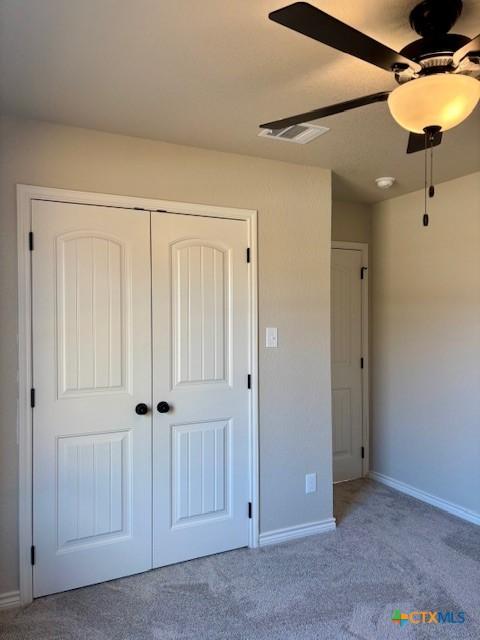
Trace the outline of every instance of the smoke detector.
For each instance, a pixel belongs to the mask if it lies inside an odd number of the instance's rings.
[[[376,184],[379,189],[385,190],[390,189],[393,185],[395,181],[395,177],[380,177],[375,179]]]
[[[261,129],[257,136],[278,140],[300,144],[305,144],[326,133],[330,130],[328,127],[310,124],[300,124],[278,129]]]

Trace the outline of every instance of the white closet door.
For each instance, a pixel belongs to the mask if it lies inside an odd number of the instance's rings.
[[[35,564],[34,569],[34,596],[40,596],[143,571],[151,567],[151,413],[139,416],[134,409],[138,403],[150,403],[151,384],[150,247],[150,214],[94,206],[36,201],[32,211],[35,246],[32,256],[33,290],[33,376],[36,395],[33,424],[34,471],[33,475]]]
[[[154,409],[153,456],[153,564],[159,566],[248,545],[249,455],[249,391],[247,387],[249,330],[248,326],[248,266],[246,262],[247,224],[242,221],[160,213],[152,213],[153,368]],[[161,402],[169,403],[169,411],[161,414],[155,406]]]
[[[333,476],[335,482],[362,477],[362,392],[361,351],[362,309],[360,272],[362,264],[362,253],[357,250],[333,249],[331,270],[332,286],[331,324],[332,328],[332,402],[333,424]]]

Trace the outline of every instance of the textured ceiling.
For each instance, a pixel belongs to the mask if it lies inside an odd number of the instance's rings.
[[[0,106],[3,112],[95,129],[324,167],[334,170],[334,196],[339,199],[371,202],[422,187],[423,155],[406,156],[405,151],[408,134],[395,124],[383,103],[321,120],[332,131],[304,147],[257,137],[258,123],[396,86],[390,74],[299,35],[267,20],[267,12],[289,3],[285,0],[80,0],[0,0]],[[417,37],[408,27],[408,13],[416,0],[311,0],[313,4],[397,49]],[[437,180],[445,180],[480,169],[480,106],[471,119],[445,135],[445,141],[436,154]],[[472,37],[480,32],[480,0],[465,0],[463,14],[454,30]],[[388,174],[397,177],[397,185],[387,194],[376,189],[373,178]]]

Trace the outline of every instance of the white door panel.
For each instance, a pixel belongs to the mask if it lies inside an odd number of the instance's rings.
[[[248,544],[249,393],[247,387],[248,361],[248,266],[246,262],[247,225],[242,221],[152,213],[153,367],[154,404],[167,401],[171,408],[167,414],[155,411],[153,441],[154,567],[243,546]]]
[[[126,210],[41,201],[35,201],[31,210],[36,249],[32,253],[33,295],[33,378],[36,394],[33,429],[34,465],[33,473],[35,566],[34,571],[34,595],[39,596],[145,570],[151,567],[151,414],[142,417],[134,412],[137,402],[150,402],[151,380],[149,217]]]
[[[362,265],[362,254],[359,250],[332,249],[332,263],[331,267],[332,287],[332,407],[333,429],[333,473],[335,482],[362,477],[362,374],[360,365],[362,354],[362,300],[360,272]]]

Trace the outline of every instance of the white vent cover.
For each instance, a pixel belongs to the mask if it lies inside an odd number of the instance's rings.
[[[326,133],[330,130],[328,127],[310,124],[300,124],[284,128],[272,130],[270,129],[262,129],[258,134],[258,136],[278,140],[300,144],[305,144]]]

